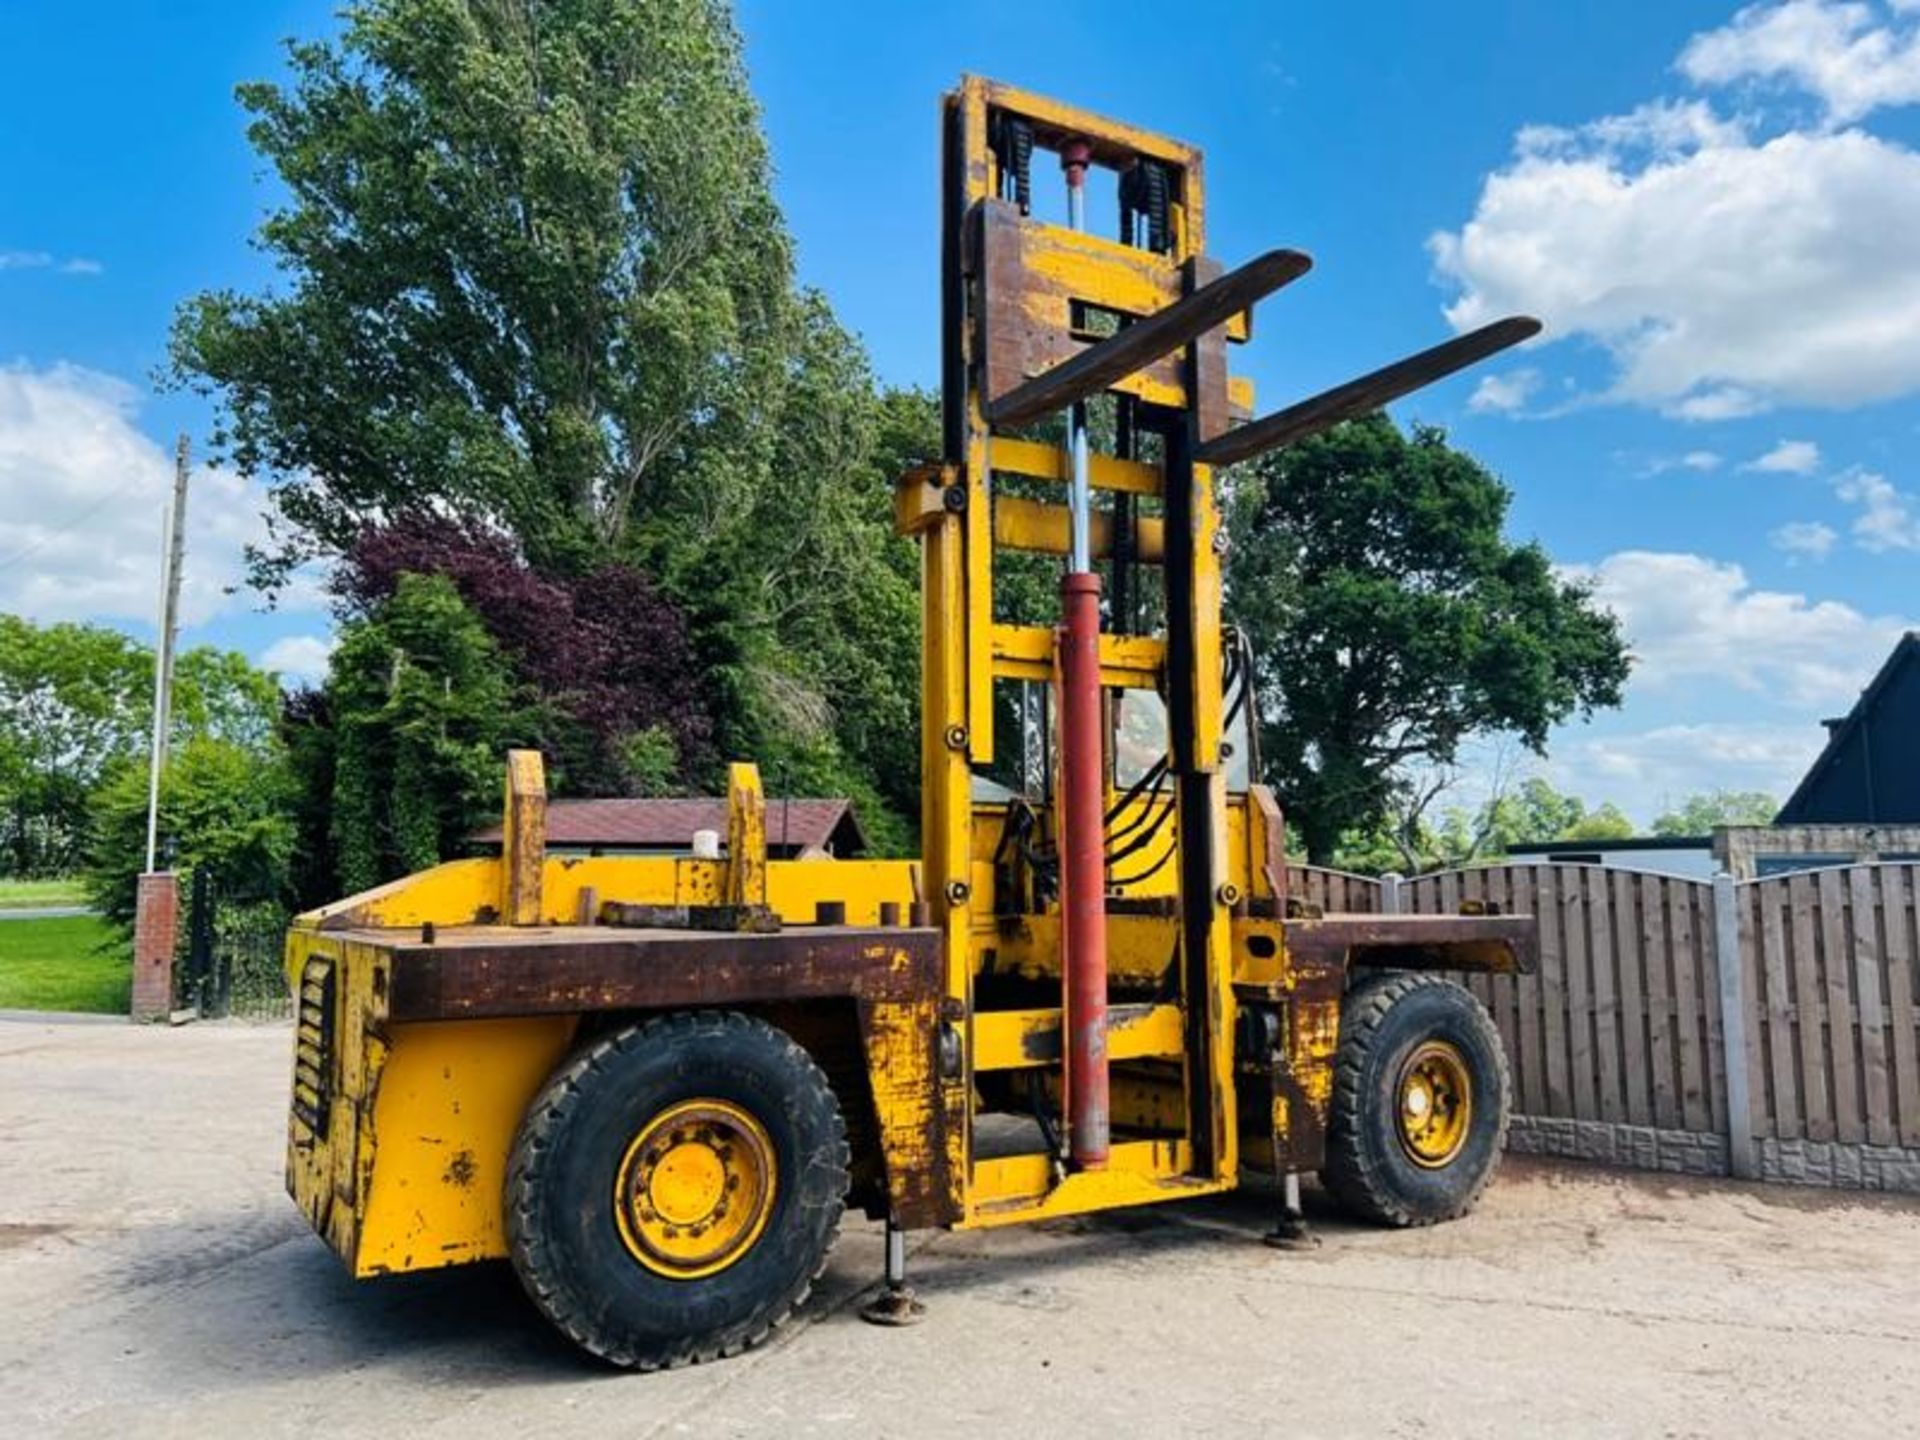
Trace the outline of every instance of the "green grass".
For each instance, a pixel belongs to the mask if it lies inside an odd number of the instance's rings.
[[[78,879],[54,879],[50,880],[0,880],[0,909],[39,908],[77,906],[87,904],[83,883]]]
[[[0,1008],[127,1014],[130,999],[131,963],[123,938],[100,918],[90,915],[52,919],[0,920]]]

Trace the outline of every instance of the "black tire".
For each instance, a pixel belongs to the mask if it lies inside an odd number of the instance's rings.
[[[581,1348],[615,1366],[649,1371],[730,1356],[765,1341],[804,1302],[824,1266],[844,1210],[850,1160],[843,1119],[828,1080],[806,1052],[779,1029],[737,1012],[701,1011],[668,1015],[609,1034],[585,1048],[552,1077],[521,1123],[504,1192],[511,1260],[529,1296],[546,1317]],[[776,1163],[763,1225],[719,1273],[690,1278],[656,1272],[625,1240],[616,1191],[640,1133],[667,1109],[697,1100],[716,1100],[748,1113],[761,1128]]]
[[[1394,1227],[1425,1226],[1462,1216],[1471,1210],[1497,1169],[1508,1126],[1511,1081],[1498,1032],[1480,1001],[1455,982],[1428,973],[1390,973],[1363,982],[1348,993],[1343,1008],[1322,1183],[1345,1209],[1359,1218]],[[1449,1046],[1464,1067],[1471,1101],[1459,1147],[1440,1163],[1417,1161],[1401,1130],[1402,1078],[1411,1059],[1431,1041]]]

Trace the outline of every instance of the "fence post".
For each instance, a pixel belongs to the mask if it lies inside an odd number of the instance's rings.
[[[1380,913],[1389,915],[1401,913],[1401,890],[1403,877],[1396,872],[1387,872],[1380,877],[1380,895],[1379,899]]]
[[[1750,1089],[1744,959],[1740,947],[1738,910],[1734,876],[1725,870],[1714,874],[1713,889],[1719,1003],[1722,1022],[1724,1075],[1727,1101],[1726,1130],[1730,1171],[1736,1178],[1758,1178]]]

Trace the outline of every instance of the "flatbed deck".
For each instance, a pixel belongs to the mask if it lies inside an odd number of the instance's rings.
[[[609,1009],[731,1004],[772,997],[802,999],[834,996],[868,1000],[913,1001],[938,994],[943,983],[939,932],[931,928],[847,926],[792,926],[768,934],[585,925],[563,926],[462,925],[435,929],[356,927],[325,930],[315,940],[320,947],[364,947],[389,956],[391,971],[387,1016],[396,1021],[509,1017]]]
[[[1538,968],[1538,923],[1532,915],[1474,914],[1453,915],[1339,913],[1287,919],[1282,922],[1288,952],[1296,957],[1383,968],[1485,970],[1495,972],[1532,973]],[[1453,963],[1434,964],[1435,957],[1449,957]]]

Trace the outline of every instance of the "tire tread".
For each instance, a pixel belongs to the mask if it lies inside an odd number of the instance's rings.
[[[850,1153],[844,1121],[829,1082],[809,1053],[789,1036],[763,1020],[735,1011],[680,1011],[661,1015],[606,1035],[586,1047],[550,1079],[525,1116],[511,1154],[505,1188],[510,1260],[532,1301],[542,1314],[577,1346],[613,1366],[647,1372],[730,1358],[764,1344],[786,1327],[810,1296],[831,1255],[849,1182]],[[756,1030],[776,1039],[814,1102],[828,1108],[837,1191],[826,1201],[837,1210],[818,1262],[799,1287],[745,1334],[718,1341],[692,1337],[645,1352],[620,1344],[600,1330],[584,1298],[555,1282],[546,1239],[545,1208],[550,1199],[540,1181],[540,1161],[583,1100],[583,1080],[591,1073],[605,1073],[614,1055],[684,1038],[715,1038]]]
[[[1364,979],[1349,991],[1343,1006],[1322,1182],[1342,1207],[1361,1218],[1396,1228],[1424,1227],[1463,1216],[1474,1207],[1495,1173],[1505,1145],[1510,1115],[1511,1076],[1497,1031],[1481,1003],[1463,987],[1439,974],[1417,972],[1390,972]],[[1363,1142],[1368,1097],[1365,1076],[1387,1016],[1408,995],[1428,987],[1444,987],[1465,998],[1492,1038],[1499,1085],[1498,1127],[1492,1149],[1492,1160],[1449,1210],[1439,1213],[1416,1212],[1394,1189]]]

